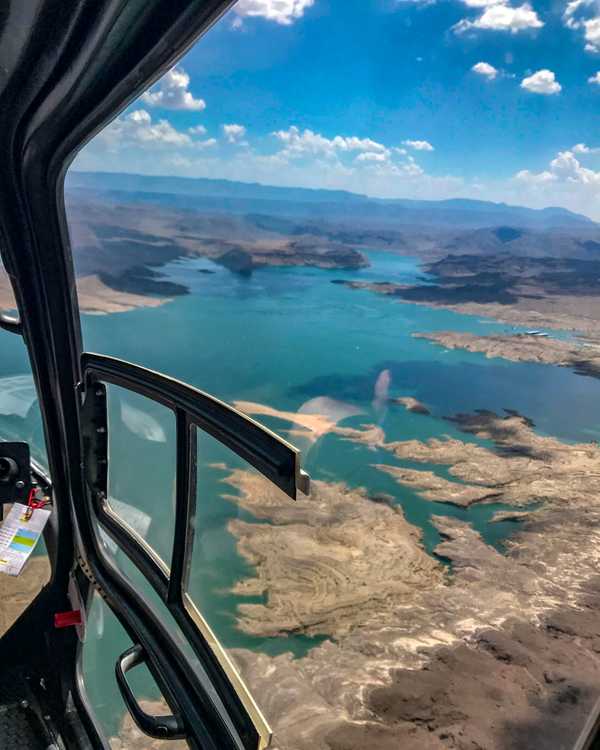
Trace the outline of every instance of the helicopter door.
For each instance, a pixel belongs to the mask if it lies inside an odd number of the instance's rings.
[[[147,735],[164,739],[185,738],[190,747],[241,750],[259,750],[269,744],[270,730],[237,671],[204,618],[197,601],[190,595],[187,583],[193,560],[196,502],[203,502],[197,491],[197,441],[208,435],[295,499],[297,491],[309,492],[309,478],[300,468],[298,451],[272,432],[217,399],[171,378],[114,358],[87,353],[82,356],[82,396],[81,421],[87,506],[95,529],[98,556],[122,581],[128,596],[144,607],[146,616],[137,624],[134,617],[125,624],[131,644],[116,660],[113,676],[134,722]],[[150,671],[172,713],[154,717],[137,699],[126,674],[142,664]],[[156,634],[165,648],[157,648]]]

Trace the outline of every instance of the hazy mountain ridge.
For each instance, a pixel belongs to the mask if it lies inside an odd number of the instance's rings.
[[[450,226],[478,228],[500,225],[535,228],[593,228],[599,226],[588,217],[557,207],[536,209],[478,200],[459,198],[438,201],[403,199],[382,199],[340,190],[280,187],[216,179],[151,176],[102,172],[70,172],[65,183],[69,191],[99,191],[109,198],[123,200],[126,194],[129,201],[144,202],[160,202],[177,208],[238,213],[260,213],[277,216],[323,218],[361,224],[375,222],[380,225]]]

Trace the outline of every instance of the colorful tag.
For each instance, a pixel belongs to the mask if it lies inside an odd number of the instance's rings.
[[[32,553],[41,535],[51,513],[49,509],[39,508],[32,511],[25,505],[15,502],[0,528],[0,571],[13,576],[18,576]]]

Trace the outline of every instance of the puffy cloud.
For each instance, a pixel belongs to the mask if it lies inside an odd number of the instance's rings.
[[[162,146],[187,146],[192,144],[192,139],[189,135],[174,128],[166,119],[162,119],[155,123],[147,110],[139,109],[119,117],[100,133],[98,139],[111,149],[123,145],[138,145],[142,146],[149,145],[153,147]]]
[[[200,111],[205,109],[206,105],[204,99],[196,99],[188,89],[190,82],[190,76],[181,68],[173,68],[164,75],[153,89],[144,93],[141,98],[143,102],[151,106],[158,106],[166,109],[181,110],[191,110]]]
[[[492,80],[496,78],[498,74],[498,70],[490,64],[482,61],[483,62],[479,62],[472,66],[471,70],[479,75],[483,76],[489,80]]]
[[[293,158],[299,158],[309,155],[317,155],[329,158],[334,158],[341,152],[351,152],[355,151],[383,153],[388,151],[387,147],[371,139],[354,136],[346,137],[338,135],[330,139],[309,129],[301,131],[296,126],[292,126],[287,130],[282,130],[271,133],[284,145],[284,154]]]
[[[579,154],[593,154],[600,153],[600,147],[596,147],[594,148],[590,147],[583,143],[578,143],[572,147],[571,152]]]
[[[558,94],[562,89],[561,85],[556,81],[554,72],[547,69],[542,69],[529,76],[524,78],[520,84],[521,88],[537,94],[549,95]]]
[[[516,8],[501,2],[470,7],[485,7],[483,12],[476,20],[463,19],[454,26],[453,30],[457,33],[462,33],[474,29],[491,30],[509,32],[514,34],[527,29],[536,29],[544,26],[537,13],[528,2]]]
[[[588,78],[588,83],[592,84],[596,84],[600,86],[600,72],[599,70],[596,74]]]
[[[275,22],[281,25],[290,25],[296,20],[302,17],[306,9],[313,6],[315,0],[239,0],[232,10],[240,17],[261,17]],[[239,18],[237,23],[234,22],[234,28],[240,28]]]
[[[301,130],[294,125],[286,130],[277,131],[271,134],[282,144],[280,150],[265,159],[273,166],[277,165],[278,170],[285,166],[285,171],[290,175],[299,170],[312,169],[324,175],[328,171],[336,174],[354,189],[361,189],[361,181],[382,193],[382,184],[395,185],[408,181],[414,186],[414,180],[425,180],[439,187],[438,179],[427,175],[406,148],[388,146],[366,137],[336,135],[330,139],[309,129]],[[434,149],[427,141],[405,141],[411,148],[422,151]],[[447,178],[443,177],[444,185],[448,185]]]
[[[563,16],[563,21],[568,28],[575,30],[580,30],[584,31],[585,49],[589,52],[600,52],[600,0],[570,0],[567,4]]]
[[[201,125],[189,128],[186,132],[178,130],[166,119],[160,119],[155,122],[149,112],[143,109],[137,109],[117,118],[97,136],[97,146],[101,146],[111,152],[115,152],[124,147],[147,148],[154,152],[157,148],[163,150],[172,150],[176,148],[195,149],[204,149],[211,148],[217,145],[216,139],[198,140],[192,136],[205,135],[206,129]]]
[[[245,143],[243,140],[246,134],[246,129],[244,126],[237,124],[224,124],[222,127],[225,137],[228,142],[232,144],[240,144]]]
[[[405,140],[401,143],[415,150],[420,151],[434,151],[434,147],[427,141],[423,140]]]
[[[534,173],[524,170],[516,174],[515,178],[521,181],[537,184],[559,181],[573,184],[577,182],[581,185],[600,189],[600,172],[584,167],[574,154],[575,148],[579,154],[592,153],[596,149],[590,149],[583,144],[579,144],[572,150],[561,151],[550,163],[549,169],[539,173]]]
[[[559,153],[555,159],[550,162],[550,170],[560,178],[572,182],[578,182],[589,185],[595,185],[600,186],[600,173],[582,166],[580,162],[575,156],[572,151],[567,150]]]

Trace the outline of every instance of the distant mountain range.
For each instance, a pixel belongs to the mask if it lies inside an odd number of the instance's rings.
[[[558,207],[536,209],[478,200],[456,199],[436,201],[400,199],[378,199],[346,191],[280,187],[224,180],[155,176],[102,172],[68,172],[65,188],[74,193],[101,193],[105,198],[131,203],[158,203],[180,209],[192,209],[214,213],[259,214],[304,220],[317,220],[340,223],[350,226],[365,226],[385,228],[416,227],[447,227],[477,229],[502,226],[529,229],[543,229],[593,230],[599,226],[586,216]]]

